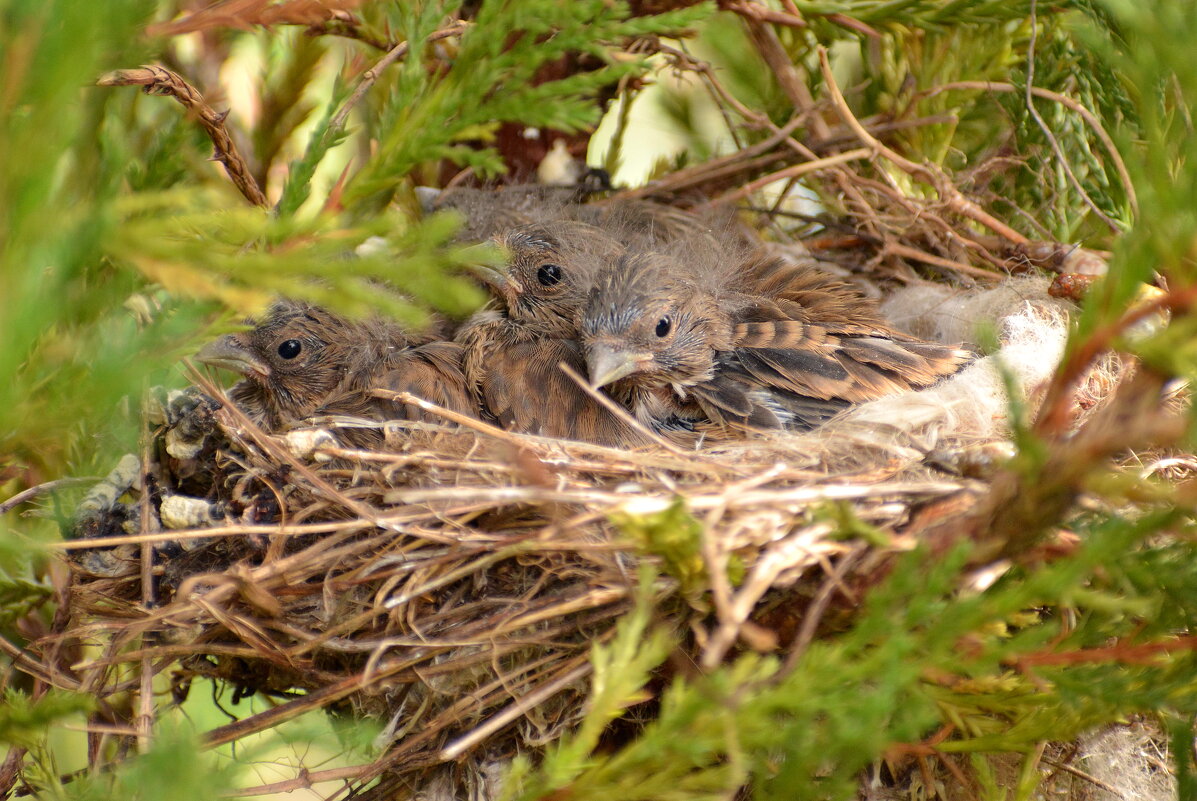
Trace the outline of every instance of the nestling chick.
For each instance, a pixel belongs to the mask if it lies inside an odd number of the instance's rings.
[[[248,331],[227,335],[203,348],[197,356],[200,362],[236,371],[246,377],[229,391],[229,398],[262,428],[277,432],[315,415],[352,415],[375,419],[426,419],[421,409],[374,397],[371,390],[409,391],[435,403],[466,414],[475,414],[461,370],[461,348],[453,343],[415,339],[397,326],[378,319],[356,322],[319,307],[300,302],[280,301],[272,306],[264,320]]]
[[[957,369],[968,354],[953,348],[922,341],[885,326],[872,303],[835,278],[806,267],[760,257],[746,261],[716,251],[702,255],[690,251],[685,261],[662,253],[638,254],[610,263],[599,272],[578,322],[589,376],[594,387],[609,387],[609,393],[646,425],[662,430],[700,426],[727,435],[750,429],[807,429],[820,424],[852,403],[873,399],[893,392],[926,386]]]
[[[589,289],[592,272],[606,260],[614,259],[623,251],[620,243],[596,228],[580,222],[562,221],[551,224],[520,226],[499,239],[510,255],[506,271],[482,271],[494,297],[494,306],[478,313],[458,332],[457,340],[466,347],[464,369],[472,392],[482,409],[503,427],[524,432],[610,444],[626,444],[639,441],[639,436],[586,394],[557,366],[563,362],[580,374],[585,370],[574,321]]]
[[[454,188],[442,191],[420,188],[421,200],[427,212],[455,209],[464,219],[457,238],[464,242],[478,242],[492,238],[501,239],[518,227],[533,228],[539,224],[558,225],[563,221],[573,221],[593,226],[625,246],[651,248],[683,238],[697,238],[717,233],[721,237],[743,238],[743,233],[721,214],[699,216],[670,205],[642,199],[583,203],[590,189],[590,185],[564,186],[530,184],[509,186],[496,189]]]

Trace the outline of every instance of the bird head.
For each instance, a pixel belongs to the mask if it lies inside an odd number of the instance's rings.
[[[227,335],[207,345],[196,355],[199,362],[240,373],[245,379],[233,398],[252,415],[271,421],[304,417],[318,407],[341,382],[349,369],[355,338],[355,324],[328,311],[308,304],[283,301],[273,305],[265,317],[250,330]]]
[[[624,379],[656,385],[690,385],[709,378],[713,374],[717,349],[722,348],[727,337],[724,322],[713,295],[686,280],[685,266],[667,256],[651,253],[634,255],[611,262],[596,278],[582,313],[579,326],[591,385],[597,388]]]
[[[554,223],[523,225],[509,231],[498,240],[509,256],[505,271],[481,270],[482,278],[506,308],[508,317],[519,322],[536,324],[564,331],[572,326],[578,310],[585,299],[593,274],[604,260],[617,257],[622,251],[620,243],[597,228],[581,222],[559,221]]]

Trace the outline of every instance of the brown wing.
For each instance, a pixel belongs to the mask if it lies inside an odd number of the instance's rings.
[[[415,348],[407,348],[393,354],[367,375],[358,376],[351,386],[329,398],[327,402],[313,413],[312,417],[335,416],[354,417],[377,421],[397,419],[431,422],[445,422],[444,418],[422,409],[415,404],[403,403],[373,394],[379,389],[395,392],[408,392],[456,412],[477,416],[476,407],[469,396],[461,366],[463,349],[457,343],[435,342]],[[359,447],[380,447],[383,439],[377,429],[342,428],[337,435],[348,444]]]
[[[814,397],[811,393],[775,386],[780,374],[768,365],[756,364],[756,371],[745,368],[744,361],[752,361],[747,349],[721,354],[715,377],[688,389],[705,417],[718,425],[732,428],[771,429],[787,428],[805,430],[821,424],[844,409],[849,404],[842,399],[831,397]]]
[[[957,348],[922,341],[893,329],[881,321],[876,305],[836,278],[806,265],[795,265],[776,259],[758,259],[745,265],[750,287],[760,294],[738,297],[732,351],[722,358],[721,373],[755,385],[759,402],[792,427],[816,423],[848,404],[876,399],[885,395],[929,385],[958,369],[969,355]]]
[[[398,392],[407,392],[449,410],[477,417],[477,408],[468,391],[463,368],[464,349],[459,343],[441,341],[406,350],[388,362],[388,370],[372,382],[373,387]],[[390,411],[396,418],[430,422],[444,422],[444,418],[410,403],[392,403]]]
[[[787,319],[798,319],[819,325],[829,333],[863,335],[873,334],[890,335],[897,333],[884,320],[875,301],[866,297],[855,287],[809,262],[795,262],[757,252],[739,267],[746,285],[745,291],[758,302],[782,311]]]

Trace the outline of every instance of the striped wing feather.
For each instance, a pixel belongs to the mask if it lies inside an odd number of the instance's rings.
[[[797,265],[778,259],[759,257],[744,265],[753,296],[741,304],[734,318],[733,350],[722,358],[718,374],[752,386],[741,393],[752,399],[752,388],[757,389],[755,405],[766,407],[775,419],[788,419],[787,427],[804,427],[817,424],[849,404],[871,400],[900,391],[929,386],[942,377],[956,371],[969,355],[957,348],[925,342],[892,329],[882,321],[875,305],[839,279],[806,265]]]

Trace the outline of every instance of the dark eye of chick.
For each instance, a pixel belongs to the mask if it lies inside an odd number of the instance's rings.
[[[668,335],[672,326],[672,319],[668,316],[663,316],[658,322],[655,329],[655,332],[657,336],[662,338]]]
[[[302,344],[299,340],[291,339],[285,341],[278,346],[278,353],[282,358],[290,360],[295,358],[302,352]]]
[[[537,278],[540,283],[545,286],[551,286],[560,282],[562,278],[562,271],[561,267],[555,264],[545,264],[538,269]]]

